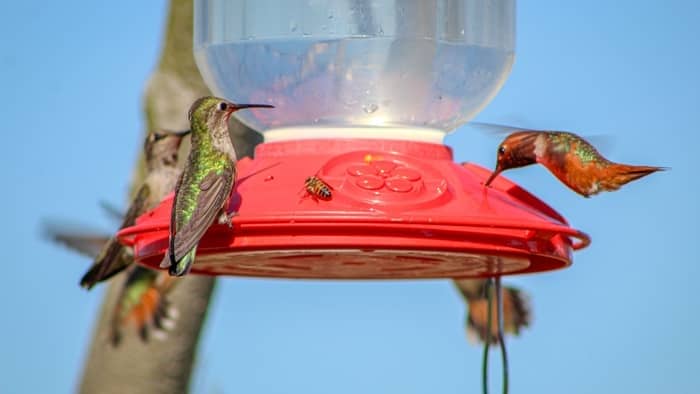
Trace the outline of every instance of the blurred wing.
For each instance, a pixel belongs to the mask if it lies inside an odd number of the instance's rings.
[[[459,290],[465,301],[469,301],[470,299],[479,298],[483,296],[485,287],[487,280],[483,279],[454,279],[453,282],[457,289]]]
[[[567,130],[544,129],[536,129],[484,122],[469,122],[466,126],[492,134],[504,136],[515,132],[524,131],[546,132],[547,131],[565,131]],[[610,150],[614,145],[613,139],[610,135],[604,134],[587,134],[582,137],[601,152]]]
[[[64,224],[46,222],[42,224],[42,232],[44,237],[56,243],[62,244],[70,249],[93,259],[97,257],[103,247],[109,239],[109,236],[88,230],[87,228],[83,229],[77,228],[72,230],[70,225]]]
[[[466,126],[471,127],[490,134],[499,135],[505,135],[520,131],[541,131],[543,130],[532,129],[507,125],[492,123],[469,121]]]
[[[230,194],[233,183],[233,171],[232,167],[228,166],[218,174],[217,171],[210,171],[200,184],[200,191],[197,196],[196,207],[188,222],[184,223],[182,227],[177,229],[171,240],[170,250],[171,256],[171,261],[179,261],[193,248],[198,244],[201,238],[217,217],[228,198]],[[176,224],[174,219],[171,228]]]
[[[99,203],[100,206],[106,214],[107,214],[113,219],[117,221],[121,221],[124,217],[124,212],[109,202],[104,200],[100,200]]]
[[[486,292],[486,280],[480,279],[461,279],[453,281],[466,301],[468,309],[467,322],[467,333],[469,338],[482,343],[486,340],[488,328],[488,298]],[[527,294],[514,287],[506,286],[503,290],[503,305],[504,333],[518,335],[522,328],[529,326],[531,319],[531,310]],[[494,344],[498,342],[497,308],[494,297],[492,307],[492,315],[491,328],[489,336],[491,343]]]

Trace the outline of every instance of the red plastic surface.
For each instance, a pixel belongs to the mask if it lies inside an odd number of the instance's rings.
[[[590,241],[587,235],[569,227],[565,219],[547,205],[523,189],[501,176],[488,189],[482,184],[491,171],[473,164],[459,165],[453,162],[450,147],[436,144],[390,140],[306,140],[260,144],[255,159],[244,158],[238,162],[238,180],[228,208],[239,213],[233,219],[233,228],[215,223],[201,240],[192,274],[331,279],[371,279],[478,277],[546,271],[570,266],[572,250],[587,246]],[[171,194],[154,210],[138,218],[136,225],[119,231],[120,241],[133,247],[138,262],[157,269],[167,248],[169,219],[172,202]],[[331,186],[332,196],[329,200],[313,199],[304,190],[304,180],[314,174]]]

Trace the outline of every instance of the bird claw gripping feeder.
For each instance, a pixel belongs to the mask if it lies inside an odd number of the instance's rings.
[[[241,121],[264,134],[266,141],[255,149],[255,159],[243,158],[237,163],[238,179],[230,199],[229,212],[237,211],[230,226],[215,223],[201,240],[192,274],[328,279],[373,279],[483,277],[552,270],[570,265],[572,251],[587,246],[588,236],[570,227],[564,218],[543,202],[501,176],[488,188],[482,185],[492,171],[473,164],[454,164],[451,149],[441,143],[446,133],[469,121],[498,91],[508,74],[514,58],[514,0],[403,1],[195,0],[195,56],[207,85],[218,95],[237,102],[273,104],[276,109],[241,111],[236,114]],[[136,261],[157,269],[167,249],[172,195],[119,234],[121,241],[133,247]]]

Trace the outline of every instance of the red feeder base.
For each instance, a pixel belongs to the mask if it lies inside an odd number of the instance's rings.
[[[520,187],[500,176],[488,189],[482,184],[491,171],[472,164],[458,165],[453,162],[450,148],[443,145],[409,141],[364,139],[330,140],[319,139],[267,143],[257,146],[255,159],[244,158],[238,162],[238,181],[230,202],[230,210],[238,212],[231,227],[214,224],[201,240],[192,274],[329,279],[372,279],[481,277],[553,270],[571,265],[571,251],[585,247],[590,241],[587,235],[569,227],[565,219],[547,205]],[[171,194],[154,210],[138,218],[136,225],[120,231],[119,236],[124,244],[133,246],[136,261],[157,269],[168,246],[168,230],[172,199]],[[305,178],[316,175],[331,186],[331,198],[326,200],[308,195],[304,188]]]

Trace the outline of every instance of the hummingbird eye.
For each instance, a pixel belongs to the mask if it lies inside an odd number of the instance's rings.
[[[222,103],[219,103],[218,108],[220,111],[226,111],[228,108],[228,104],[224,102],[220,102]]]
[[[505,154],[506,149],[504,145],[501,145],[498,150],[498,154],[501,155]]]

